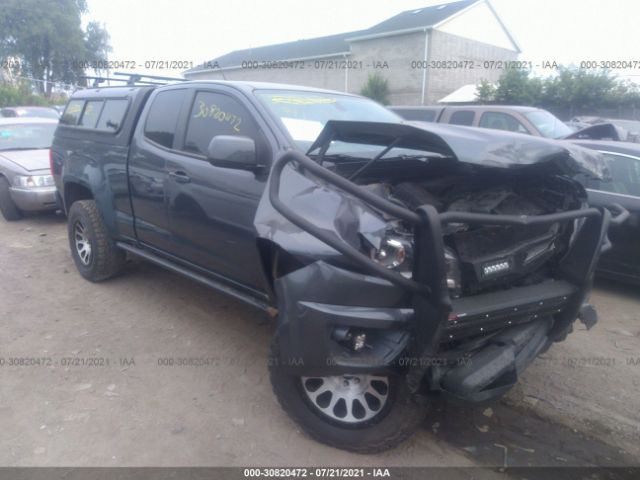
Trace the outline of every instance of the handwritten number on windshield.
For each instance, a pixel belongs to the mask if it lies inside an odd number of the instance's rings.
[[[240,126],[242,122],[242,118],[239,116],[222,110],[215,103],[208,106],[205,102],[201,101],[199,103],[199,109],[193,118],[212,118],[222,123],[228,123],[236,132],[240,133]]]

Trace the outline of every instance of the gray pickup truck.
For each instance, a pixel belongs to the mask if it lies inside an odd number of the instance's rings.
[[[276,318],[269,369],[273,390],[283,408],[307,433],[322,442],[355,452],[378,452],[397,445],[419,426],[435,396],[473,404],[501,397],[516,382],[523,369],[552,344],[565,338],[578,317],[589,327],[596,321],[595,311],[586,303],[597,261],[610,223],[624,220],[624,210],[588,207],[584,188],[571,178],[578,172],[600,178],[604,166],[598,153],[568,144],[504,132],[440,125],[409,126],[393,113],[368,99],[338,92],[266,83],[204,81],[152,86],[93,88],[75,92],[64,112],[52,146],[52,170],[68,219],[69,246],[79,273],[89,281],[103,281],[124,271],[126,254],[140,257],[246,302]]]

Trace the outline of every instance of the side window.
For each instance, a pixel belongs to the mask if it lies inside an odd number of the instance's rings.
[[[528,134],[528,130],[512,115],[500,112],[486,112],[482,114],[479,123],[479,127],[485,128],[496,129]]]
[[[451,124],[456,125],[469,126],[473,125],[473,122],[475,114],[473,111],[455,111],[451,116],[448,123]]]
[[[398,109],[394,111],[405,119],[410,120],[429,122],[433,122],[435,118],[435,111],[430,110],[410,109],[406,109],[402,110]]]
[[[97,101],[87,101],[84,111],[78,125],[90,128],[95,128],[104,102],[101,100]]]
[[[185,137],[184,150],[191,153],[205,155],[212,137],[219,135],[231,135],[246,136],[255,140],[257,144],[261,143],[262,136],[250,113],[235,99],[228,95],[210,92],[198,92],[190,113]]]
[[[71,100],[67,105],[61,118],[59,123],[66,125],[77,125],[79,118],[84,106],[85,100]]]
[[[97,124],[97,129],[101,130],[118,131],[124,118],[129,102],[125,99],[116,99],[112,100],[106,100],[105,104]]]
[[[594,180],[589,182],[588,187],[599,190],[614,193],[638,196],[640,195],[640,158],[604,153],[603,155],[607,161],[610,173],[610,179],[606,180]]]
[[[175,135],[178,117],[186,90],[182,89],[170,90],[161,92],[156,95],[150,108],[147,117],[144,129],[144,134],[146,138],[158,144],[167,148],[172,148]]]

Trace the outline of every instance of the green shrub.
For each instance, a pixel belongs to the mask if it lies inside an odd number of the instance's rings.
[[[388,95],[389,97],[389,91],[388,80],[384,78],[378,73],[369,74],[367,81],[361,90],[361,95],[368,97],[384,105],[389,105]]]
[[[11,83],[0,83],[0,108],[14,106],[47,106],[51,104],[42,95],[36,94],[33,92],[27,83],[9,84]]]

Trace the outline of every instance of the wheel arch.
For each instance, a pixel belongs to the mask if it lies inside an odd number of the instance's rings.
[[[289,253],[280,245],[272,240],[259,237],[256,241],[256,246],[260,259],[260,269],[267,292],[273,304],[277,304],[277,297],[275,291],[275,280],[282,276],[304,266],[304,264]]]
[[[73,180],[65,182],[63,194],[63,201],[65,213],[68,214],[73,203],[80,200],[95,200],[93,193],[89,187],[81,182]]]

